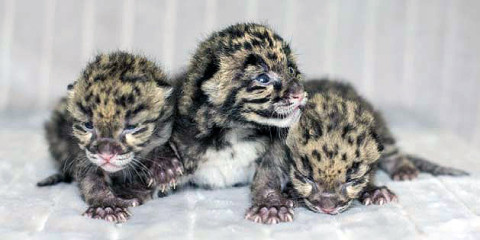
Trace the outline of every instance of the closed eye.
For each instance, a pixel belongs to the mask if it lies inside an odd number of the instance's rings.
[[[354,186],[365,183],[366,179],[364,174],[363,176],[362,176],[358,178],[347,181],[344,185],[346,186],[344,187]]]
[[[297,171],[299,176],[308,184],[312,186],[312,187],[315,191],[318,190],[317,184],[316,184],[312,178],[304,175],[298,171]]]
[[[125,130],[133,130],[137,128],[139,126],[136,124],[127,124],[124,129]]]

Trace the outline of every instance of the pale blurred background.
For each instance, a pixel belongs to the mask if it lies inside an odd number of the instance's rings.
[[[254,21],[269,24],[290,42],[297,54],[301,68],[308,77],[332,76],[343,78],[354,83],[363,94],[387,114],[388,119],[401,125],[396,115],[407,116],[423,126],[453,133],[470,144],[480,146],[480,11],[480,0],[430,0],[426,1],[378,0],[361,1],[293,0],[276,1],[270,0],[186,0],[144,1],[122,0],[95,1],[61,0],[0,0],[0,112],[7,117],[26,111],[42,112],[50,109],[56,100],[65,93],[66,85],[74,80],[88,60],[97,52],[119,49],[131,50],[146,54],[159,62],[171,73],[177,72],[186,65],[197,44],[211,32],[237,22]]]

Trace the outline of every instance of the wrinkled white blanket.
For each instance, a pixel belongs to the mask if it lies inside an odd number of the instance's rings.
[[[186,189],[166,198],[154,200],[131,210],[133,216],[127,223],[116,225],[99,220],[89,219],[80,215],[87,207],[80,197],[75,184],[62,184],[48,188],[36,188],[36,181],[54,172],[55,168],[48,154],[41,125],[45,115],[6,115],[0,116],[0,239],[119,239],[128,238],[143,239],[149,237],[172,239],[221,239],[369,239],[480,239],[480,151],[451,133],[405,125],[396,125],[394,130],[404,151],[415,153],[443,164],[465,169],[471,172],[472,176],[459,178],[445,177],[434,177],[423,173],[417,180],[410,182],[392,182],[382,171],[378,175],[378,181],[390,187],[399,197],[399,203],[380,206],[363,206],[358,203],[342,214],[334,216],[314,213],[302,208],[296,210],[294,223],[269,226],[256,224],[243,220],[243,215],[249,204],[249,192],[247,187],[219,190]]]

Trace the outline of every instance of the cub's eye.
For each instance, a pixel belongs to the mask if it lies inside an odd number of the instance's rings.
[[[295,73],[295,69],[294,71],[293,67],[289,67],[289,73],[292,75],[296,74]]]
[[[305,176],[303,177],[306,182],[310,185],[311,185],[313,190],[317,191],[318,189],[317,185],[312,177],[307,177]]]
[[[90,120],[89,122],[86,122],[83,124],[86,129],[91,130],[94,128],[93,124]]]
[[[270,82],[270,77],[268,75],[264,74],[261,74],[254,79],[262,84],[266,84]]]
[[[127,124],[124,129],[124,130],[129,131],[136,129],[138,126],[139,125],[133,124]]]

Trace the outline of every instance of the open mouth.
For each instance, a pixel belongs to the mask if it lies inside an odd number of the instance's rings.
[[[299,113],[306,104],[307,100],[307,94],[305,91],[305,94],[303,98],[299,101],[290,101],[287,103],[281,104],[275,107],[275,117],[282,119],[291,117],[291,116]]]
[[[87,150],[86,149],[87,158],[93,163],[102,169],[107,172],[111,172],[111,173],[119,171],[123,169],[130,163],[134,156],[134,153],[130,152],[125,154],[119,155],[116,156],[107,161],[97,154],[91,152]]]

